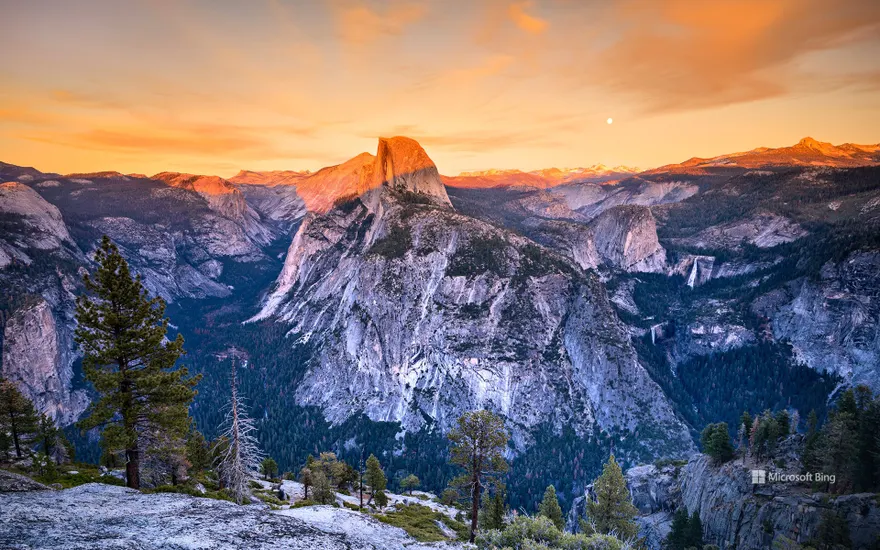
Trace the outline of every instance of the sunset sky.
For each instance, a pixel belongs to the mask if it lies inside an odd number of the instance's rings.
[[[534,0],[506,1],[407,0],[386,2],[317,0],[183,1],[143,0],[76,1],[0,0],[0,28],[4,44],[0,64],[0,157],[1,161],[64,173],[103,170],[148,173],[171,170],[231,176],[240,169],[317,169],[375,149],[377,136],[405,135],[419,140],[444,174],[488,168],[532,169],[605,163],[647,167],[756,147],[790,145],[806,135],[829,142],[880,143],[880,2],[875,0],[637,1]]]

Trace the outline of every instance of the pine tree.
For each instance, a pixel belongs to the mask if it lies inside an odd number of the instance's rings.
[[[790,416],[787,410],[783,409],[776,413],[775,418],[779,427],[779,437],[785,437],[789,435],[790,431],[790,427],[791,421]]]
[[[11,444],[17,458],[22,458],[24,451],[29,451],[28,445],[38,436],[40,424],[39,419],[32,403],[18,389],[13,383],[0,377],[0,430],[8,434]]]
[[[504,502],[504,492],[502,484],[498,484],[495,488],[494,496],[490,496],[489,490],[483,493],[482,504],[480,512],[479,525],[481,530],[486,530],[495,529],[500,530],[504,528],[505,522],[506,508]]]
[[[686,507],[682,506],[674,513],[670,531],[665,540],[663,546],[664,550],[685,550],[687,547],[690,522]]]
[[[450,462],[464,469],[465,473],[457,478],[457,484],[468,488],[471,504],[471,520],[469,541],[474,542],[477,528],[479,508],[484,485],[507,471],[508,467],[503,455],[507,445],[508,437],[503,420],[489,411],[482,410],[463,414],[458,420],[458,424],[447,434],[452,444]]]
[[[313,500],[320,504],[333,504],[335,501],[335,493],[330,481],[322,470],[312,470],[313,496]]]
[[[308,467],[304,467],[300,470],[299,477],[299,482],[303,485],[304,491],[304,499],[307,500],[309,499],[309,490],[313,485],[313,474],[312,470]]]
[[[818,417],[815,410],[811,410],[807,423],[807,433],[805,439],[804,448],[802,452],[802,462],[805,471],[815,471],[819,468],[820,464],[818,451],[820,434],[818,428]]]
[[[277,463],[272,457],[267,457],[262,460],[261,466],[261,472],[267,480],[277,477],[278,471],[278,467]]]
[[[701,434],[701,444],[703,451],[711,457],[717,463],[722,463],[732,459],[735,453],[731,444],[726,422],[707,425]]]
[[[744,411],[740,418],[740,423],[745,426],[745,436],[746,440],[749,440],[751,436],[751,432],[753,421],[752,417],[748,411]]]
[[[237,366],[236,350],[233,349],[232,358],[231,381],[231,397],[225,421],[226,428],[221,437],[225,438],[227,443],[225,450],[221,455],[218,467],[220,477],[225,488],[227,488],[234,499],[240,504],[250,495],[249,481],[258,475],[262,457],[255,434],[256,428],[252,420],[246,413],[243,400],[238,393],[236,372]]]
[[[387,485],[387,479],[378,460],[372,453],[366,461],[366,474],[365,479],[366,483],[370,488],[371,494],[367,504],[368,505],[372,502],[377,493],[384,491]]]
[[[161,298],[150,298],[139,277],[132,278],[128,265],[106,235],[94,257],[99,266],[93,277],[88,275],[84,277],[85,288],[93,296],[79,296],[76,308],[77,327],[75,339],[82,349],[84,374],[100,395],[91,405],[87,417],[79,424],[82,429],[103,428],[103,438],[110,449],[124,449],[127,461],[126,470],[127,486],[139,489],[141,454],[144,448],[141,439],[146,432],[163,431],[183,437],[188,427],[188,406],[195,394],[194,387],[200,377],[189,377],[186,367],[174,369],[176,361],[183,353],[183,338],[179,334],[173,342],[165,339],[169,320],[164,317],[165,303]]]
[[[210,447],[202,433],[191,426],[186,438],[186,457],[190,464],[190,472],[201,472],[209,468],[212,463],[211,451]]]
[[[633,520],[638,511],[632,503],[621,468],[617,463],[613,454],[605,464],[601,475],[594,481],[593,488],[596,498],[587,500],[587,516],[598,533],[603,534],[616,533],[618,537],[624,540],[635,538],[638,532],[638,527]]]
[[[550,485],[546,489],[538,510],[538,515],[544,516],[551,520],[558,530],[563,530],[564,526],[564,522],[562,510],[559,504],[554,485]]]
[[[696,509],[692,514],[688,522],[687,533],[687,548],[691,548],[691,547],[699,549],[703,548],[704,544],[703,537],[703,529],[701,519]]]
[[[420,481],[418,477],[413,474],[411,474],[401,480],[400,485],[402,491],[407,492],[411,495],[413,490],[420,486]]]

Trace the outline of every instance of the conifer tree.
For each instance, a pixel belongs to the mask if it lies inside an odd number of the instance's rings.
[[[494,496],[490,496],[489,490],[483,493],[482,503],[480,512],[479,525],[481,530],[500,529],[504,529],[504,518],[506,511],[504,503],[503,486],[499,483],[495,489]]]
[[[482,410],[463,414],[458,420],[458,425],[447,434],[452,444],[450,462],[463,468],[466,472],[458,477],[455,484],[467,488],[471,503],[471,520],[469,541],[473,542],[476,534],[481,497],[485,484],[493,482],[499,476],[507,471],[508,467],[503,455],[507,445],[508,437],[503,420],[489,411]]]
[[[58,428],[53,420],[45,414],[41,414],[40,417],[38,431],[38,441],[42,452],[47,456],[51,458],[58,464],[62,463],[70,458],[68,449],[70,445],[62,430]]]
[[[38,436],[40,424],[38,416],[34,407],[30,400],[25,397],[11,381],[0,378],[0,431],[9,434],[10,445],[15,452],[16,458],[22,458],[24,452],[29,450],[28,446]]]
[[[186,457],[190,464],[190,472],[201,472],[209,468],[212,464],[211,449],[204,436],[191,425],[186,441]]]
[[[623,540],[635,538],[638,532],[638,527],[633,520],[638,511],[633,504],[621,469],[612,454],[604,465],[602,474],[594,481],[593,488],[596,498],[587,500],[587,515],[594,529],[601,534],[609,534],[614,533]]]
[[[685,507],[682,506],[674,513],[670,531],[665,540],[663,546],[664,550],[685,550],[687,547],[690,520]]]
[[[255,434],[256,428],[251,418],[247,415],[243,400],[238,392],[237,381],[237,352],[233,347],[232,354],[232,363],[230,383],[231,393],[229,405],[225,421],[226,428],[221,437],[228,442],[224,451],[221,455],[218,468],[224,487],[228,489],[233,498],[241,505],[250,494],[249,485],[250,480],[258,476],[262,457]]]
[[[90,406],[87,417],[79,423],[82,429],[103,428],[103,438],[109,449],[124,450],[126,457],[126,479],[128,487],[139,488],[141,455],[144,449],[142,438],[145,433],[163,431],[175,436],[184,436],[188,426],[188,406],[196,393],[194,387],[200,377],[189,377],[186,367],[174,369],[175,363],[183,353],[183,338],[179,334],[174,341],[165,340],[169,321],[164,316],[166,303],[159,297],[151,298],[141,283],[140,276],[132,277],[126,262],[106,235],[94,257],[99,266],[93,276],[86,275],[83,282],[90,295],[79,296],[76,308],[77,327],[75,337],[82,350],[84,374],[100,395]]]
[[[546,489],[538,510],[538,515],[544,516],[551,520],[558,530],[563,530],[564,526],[564,522],[562,510],[559,504],[554,485],[550,485]]]
[[[706,426],[701,434],[701,444],[703,451],[711,457],[717,463],[723,463],[734,457],[734,451],[730,441],[727,424],[723,422],[715,424],[710,424]]]
[[[687,548],[691,548],[691,547],[699,549],[703,548],[704,544],[703,537],[703,528],[701,520],[697,510],[694,510],[688,522],[687,535]]]
[[[384,491],[387,485],[387,479],[383,471],[380,463],[376,456],[371,453],[366,462],[366,473],[365,480],[370,489],[371,494],[368,500],[367,505],[371,504],[376,494]]]
[[[401,480],[400,485],[402,491],[407,492],[411,495],[413,490],[419,487],[421,482],[418,477],[413,474],[411,474]]]
[[[308,467],[304,467],[300,471],[299,476],[299,480],[302,485],[304,489],[304,499],[307,500],[309,499],[309,490],[313,485],[313,474],[312,470]]]
[[[261,472],[267,480],[277,477],[278,471],[278,467],[277,463],[272,457],[267,457],[262,460],[261,466]]]

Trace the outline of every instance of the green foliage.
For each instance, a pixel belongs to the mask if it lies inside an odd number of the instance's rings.
[[[411,474],[406,477],[400,481],[400,487],[402,491],[412,494],[412,491],[420,486],[420,481],[418,477],[413,474]]]
[[[590,526],[596,532],[602,534],[614,533],[625,540],[635,538],[638,532],[638,527],[633,520],[638,511],[632,503],[621,468],[616,461],[613,454],[605,464],[602,473],[593,484],[596,499],[587,499],[587,515]]]
[[[464,472],[459,478],[458,485],[470,487],[469,495],[471,506],[471,523],[469,541],[473,542],[477,527],[480,499],[484,485],[498,482],[497,478],[508,471],[508,465],[503,455],[507,445],[508,436],[502,419],[489,411],[481,410],[465,413],[459,418],[456,426],[449,432],[448,437],[452,445],[450,462],[462,468]]]
[[[371,495],[370,500],[375,499],[376,494],[385,490],[387,485],[387,479],[383,471],[380,463],[376,456],[371,453],[366,462],[365,484],[371,489]]]
[[[384,491],[377,491],[375,494],[371,495],[371,500],[374,500],[376,504],[380,509],[384,509],[388,504],[388,497]]]
[[[15,452],[16,457],[20,458],[30,451],[29,446],[40,434],[40,420],[33,405],[18,389],[13,383],[0,377],[0,431],[8,434],[11,449]]]
[[[875,397],[869,388],[864,385],[842,392],[829,416],[828,420],[818,433],[811,431],[808,435],[808,444],[805,449],[803,458],[804,464],[816,467],[825,472],[833,472],[837,475],[834,485],[826,488],[837,493],[875,491],[880,490],[880,440],[877,435],[880,431],[880,396]]]
[[[450,277],[461,276],[476,276],[488,272],[498,275],[502,274],[506,266],[505,251],[507,244],[504,238],[495,234],[489,235],[473,235],[465,242],[460,244],[451,257],[445,274]]]
[[[103,483],[103,484],[120,486],[124,485],[124,481],[115,476],[102,474],[96,466],[89,464],[78,463],[60,466],[57,470],[56,473],[52,479],[40,475],[34,479],[45,484],[56,483],[60,484],[65,489],[89,483]],[[73,475],[72,471],[78,472]]]
[[[262,460],[261,466],[261,472],[265,477],[267,479],[271,479],[277,477],[278,473],[278,466],[275,460],[271,457],[267,457]]]
[[[554,486],[550,484],[547,488],[538,509],[538,515],[549,518],[560,532],[564,527],[564,520],[562,510],[559,504]]]
[[[332,504],[336,502],[335,493],[331,484],[323,470],[320,469],[312,472],[312,483],[313,491],[312,499],[320,504]]]
[[[716,464],[720,464],[731,460],[734,456],[734,451],[730,439],[727,422],[714,423],[705,427],[701,435],[701,444],[703,451],[711,457]]]
[[[696,509],[691,516],[688,516],[687,509],[682,506],[674,514],[670,532],[664,541],[663,546],[664,550],[686,550],[690,548],[704,548],[702,523]]]
[[[507,511],[504,502],[504,492],[501,487],[497,487],[493,496],[490,497],[488,491],[483,493],[482,502],[479,519],[479,527],[481,530],[488,529],[503,529],[505,525],[505,516]]]
[[[189,377],[186,367],[174,368],[176,361],[183,353],[183,339],[180,335],[173,341],[165,340],[169,320],[164,317],[165,303],[161,298],[150,298],[138,277],[132,278],[128,265],[106,235],[94,257],[99,266],[93,277],[87,274],[82,281],[92,296],[84,295],[77,299],[76,314],[78,325],[74,338],[83,351],[83,368],[86,376],[100,396],[90,405],[86,418],[79,423],[83,430],[102,426],[104,440],[110,449],[125,449],[128,461],[127,484],[135,489],[140,487],[139,471],[144,433],[148,431],[154,436],[158,431],[170,438],[185,436],[189,423],[188,406],[196,393],[194,389],[199,377]]]
[[[405,225],[396,224],[391,226],[387,234],[384,238],[375,242],[369,249],[368,254],[372,254],[382,256],[388,259],[402,258],[412,247],[412,236],[409,228]]]
[[[399,506],[394,510],[374,516],[379,520],[387,524],[401,528],[418,541],[425,542],[435,542],[449,540],[437,524],[437,522],[441,522],[456,532],[462,538],[467,536],[467,527],[463,524],[450,518],[444,514],[433,510],[429,507],[417,504]]]
[[[561,532],[549,518],[542,516],[530,517],[522,515],[516,518],[502,530],[488,530],[481,532],[475,541],[478,549],[483,550],[492,550],[505,548],[528,550],[549,550],[553,549],[570,550],[622,550],[626,547],[622,541],[613,536],[601,534],[572,534]]]
[[[187,459],[190,464],[190,473],[196,473],[201,472],[208,469],[212,464],[212,459],[210,447],[202,434],[192,426],[191,426],[186,439],[186,445],[185,450]]]
[[[849,524],[845,517],[840,516],[830,510],[823,513],[821,522],[813,539],[808,542],[808,546],[812,546],[818,550],[843,550],[852,548]]]

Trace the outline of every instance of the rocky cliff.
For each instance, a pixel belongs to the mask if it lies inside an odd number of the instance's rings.
[[[665,270],[665,251],[658,241],[655,220],[649,208],[638,206],[617,206],[602,213],[590,223],[596,238],[596,248],[605,262],[614,267],[628,271],[644,271],[648,272]]]
[[[48,415],[61,425],[67,425],[75,421],[88,405],[89,400],[85,391],[71,391],[73,374],[72,365],[74,358],[71,331],[65,326],[57,324],[50,305],[44,300],[38,298],[35,303],[20,308],[7,320],[3,335],[2,376],[13,382],[34,404],[39,411]]]
[[[417,430],[432,422],[447,430],[462,412],[484,407],[508,417],[518,449],[528,446],[530,429],[547,422],[557,430],[568,424],[584,435],[599,430],[621,436],[640,431],[643,454],[680,454],[692,448],[691,440],[660,390],[640,364],[597,279],[570,262],[524,238],[450,210],[439,195],[417,191],[430,182],[385,173],[383,179],[397,184],[385,185],[322,215],[312,215],[302,223],[290,248],[282,272],[257,319],[273,318],[288,323],[300,340],[317,342],[317,355],[295,394],[298,404],[319,406],[334,424],[362,411],[373,420],[398,421],[408,430]],[[401,158],[393,149],[384,154],[391,159]],[[424,178],[435,173],[429,168],[422,168]]]
[[[759,298],[753,306],[756,312],[770,318],[774,337],[791,341],[798,358],[817,370],[834,372],[854,384],[867,384],[876,391],[880,386],[880,273],[880,251],[857,251],[838,262],[828,262],[823,265],[817,278],[802,277]]]

